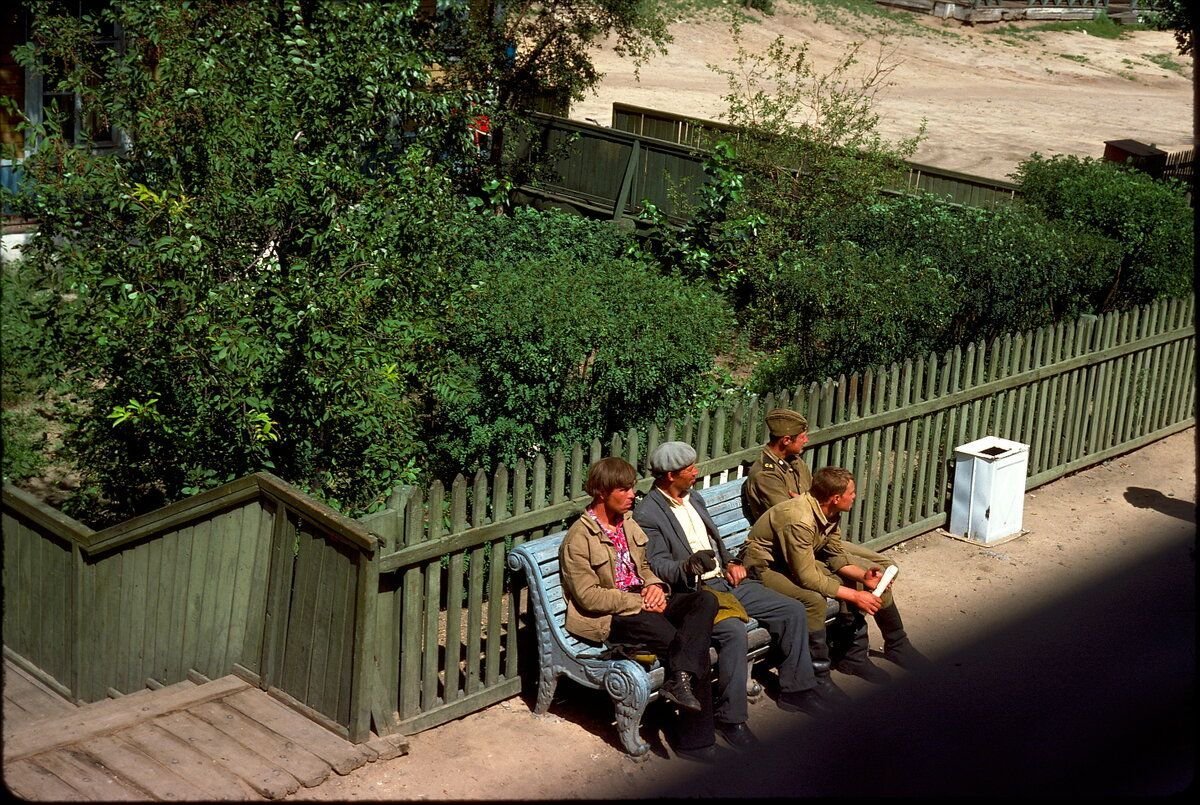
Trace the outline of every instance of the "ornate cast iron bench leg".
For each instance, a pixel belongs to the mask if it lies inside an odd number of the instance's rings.
[[[538,714],[543,714],[547,712],[556,691],[557,683],[561,668],[543,664],[539,675],[538,692],[537,699],[533,711]]]
[[[640,724],[650,696],[649,675],[633,661],[623,660],[614,663],[606,669],[598,669],[604,674],[601,683],[604,689],[613,700],[619,737],[624,748],[632,757],[641,757],[649,751],[649,744],[642,740],[639,734]]]

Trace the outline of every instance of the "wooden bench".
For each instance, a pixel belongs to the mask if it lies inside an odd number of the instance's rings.
[[[565,628],[566,602],[559,569],[559,547],[567,532],[563,531],[521,545],[509,552],[507,562],[512,571],[523,570],[527,580],[539,658],[539,682],[535,713],[545,713],[550,706],[560,676],[564,675],[578,683],[592,689],[604,689],[613,700],[620,742],[632,756],[643,756],[650,748],[639,736],[640,721],[648,704],[656,699],[665,675],[661,662],[648,667],[632,660],[604,658],[605,648],[570,635]],[[742,514],[740,500],[741,478],[698,491],[704,499],[727,549],[735,556],[739,555],[749,530],[749,524]],[[770,633],[752,618],[746,625],[748,632],[748,663],[752,664],[766,655],[770,646]],[[837,612],[836,602],[831,602],[830,618]],[[716,650],[711,649],[711,662],[716,663]]]

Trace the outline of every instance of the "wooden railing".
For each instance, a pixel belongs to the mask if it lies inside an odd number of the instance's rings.
[[[4,654],[66,697],[81,704],[200,676],[211,679],[234,672],[256,683],[333,730],[356,741],[366,740],[370,724],[368,677],[374,644],[365,638],[373,631],[376,538],[362,527],[270,475],[260,472],[96,533],[8,484],[3,490],[4,592]]]
[[[1049,326],[804,387],[598,440],[442,484],[396,490],[384,510],[351,522],[269,475],[251,476],[97,533],[8,485],[3,494],[5,652],[69,698],[84,701],[175,681],[193,670],[209,677],[236,672],[351,740],[364,740],[372,721],[377,732],[416,732],[483,708],[520,690],[521,581],[507,576],[506,548],[563,529],[588,501],[582,490],[588,466],[603,455],[622,455],[641,471],[640,489],[650,488],[646,459],[660,442],[680,438],[696,446],[703,486],[742,474],[766,442],[765,413],[775,405],[796,408],[810,419],[809,465],[843,465],[856,474],[860,493],[845,530],[849,540],[880,549],[946,523],[954,447],[989,434],[1029,444],[1028,489],[1194,425],[1194,298]]]

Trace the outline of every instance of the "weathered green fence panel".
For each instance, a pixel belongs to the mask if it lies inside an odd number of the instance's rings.
[[[642,136],[682,144],[698,149],[709,149],[717,136],[736,133],[735,129],[727,124],[621,103],[614,103],[612,109],[612,128]],[[982,207],[1011,202],[1019,192],[1017,186],[1010,182],[971,175],[914,162],[908,162],[907,185],[894,190],[917,190],[943,196],[953,203]]]
[[[73,597],[75,590],[71,541],[46,533],[44,526],[17,511],[6,507],[3,517],[4,562],[3,579],[5,594],[3,619],[6,654],[24,659],[20,664],[29,670],[39,669],[38,677],[67,696],[77,669],[73,650],[75,631]]]

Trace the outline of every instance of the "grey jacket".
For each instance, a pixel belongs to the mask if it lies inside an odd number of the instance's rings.
[[[695,590],[697,585],[697,577],[684,572],[682,565],[693,552],[677,519],[670,510],[670,505],[664,494],[653,488],[634,508],[634,518],[648,537],[647,556],[651,568],[656,575],[676,590]],[[719,537],[719,532],[701,496],[693,491],[689,499],[699,515],[708,533],[711,546],[718,558],[718,566],[723,569],[732,559]]]

